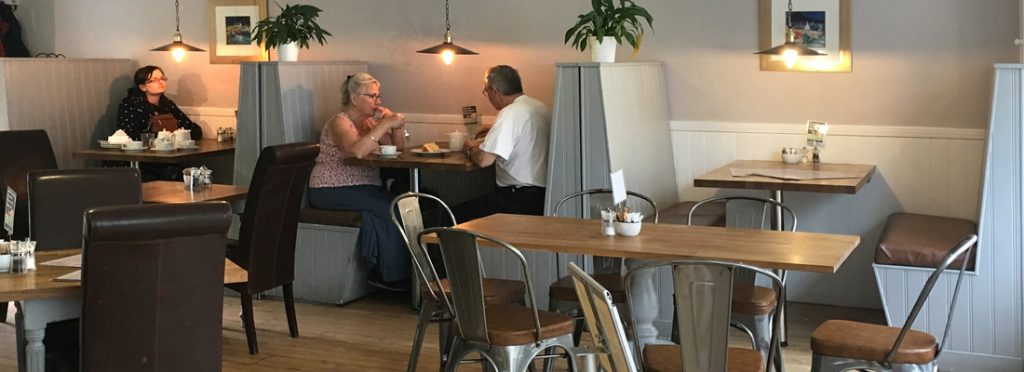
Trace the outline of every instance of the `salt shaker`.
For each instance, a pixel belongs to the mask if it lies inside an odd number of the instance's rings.
[[[602,224],[602,234],[606,236],[614,236],[615,234],[614,224],[615,214],[612,210],[601,210]]]

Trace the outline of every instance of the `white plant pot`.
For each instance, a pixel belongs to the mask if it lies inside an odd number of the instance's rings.
[[[298,60],[299,46],[297,42],[292,42],[285,44],[281,45],[276,48],[279,62],[280,61],[294,62]]]
[[[593,36],[589,42],[589,47],[591,51],[592,62],[614,63],[615,61],[616,50],[617,44],[613,36],[605,36],[599,44]]]

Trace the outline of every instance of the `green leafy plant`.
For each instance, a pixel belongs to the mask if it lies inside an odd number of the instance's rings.
[[[260,21],[253,27],[251,40],[262,44],[267,51],[292,42],[297,42],[301,48],[309,49],[309,41],[316,40],[320,45],[324,45],[327,36],[332,36],[332,34],[320,27],[316,20],[322,10],[317,7],[309,5],[287,5],[283,8],[275,2],[281,12],[277,17],[269,17]]]
[[[641,46],[645,30],[643,22],[653,31],[653,17],[645,8],[638,6],[633,0],[618,0],[618,6],[615,5],[616,0],[592,0],[592,11],[578,16],[578,20],[565,34],[565,44],[571,43],[574,48],[583,51],[587,49],[590,37],[595,37],[599,43],[606,36],[614,37],[618,44],[622,44],[623,40],[629,43],[633,48],[635,55]]]

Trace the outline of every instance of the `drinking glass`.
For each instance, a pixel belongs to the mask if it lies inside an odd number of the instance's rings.
[[[153,142],[156,136],[154,133],[149,132],[145,132],[140,135],[140,139],[142,142],[144,147],[153,147]]]

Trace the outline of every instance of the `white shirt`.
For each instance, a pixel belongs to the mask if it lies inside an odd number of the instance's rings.
[[[545,104],[538,100],[522,94],[510,104],[498,112],[497,119],[480,146],[480,150],[497,155],[495,162],[496,170],[496,182],[498,186],[546,186],[546,172],[550,127],[550,112]]]

